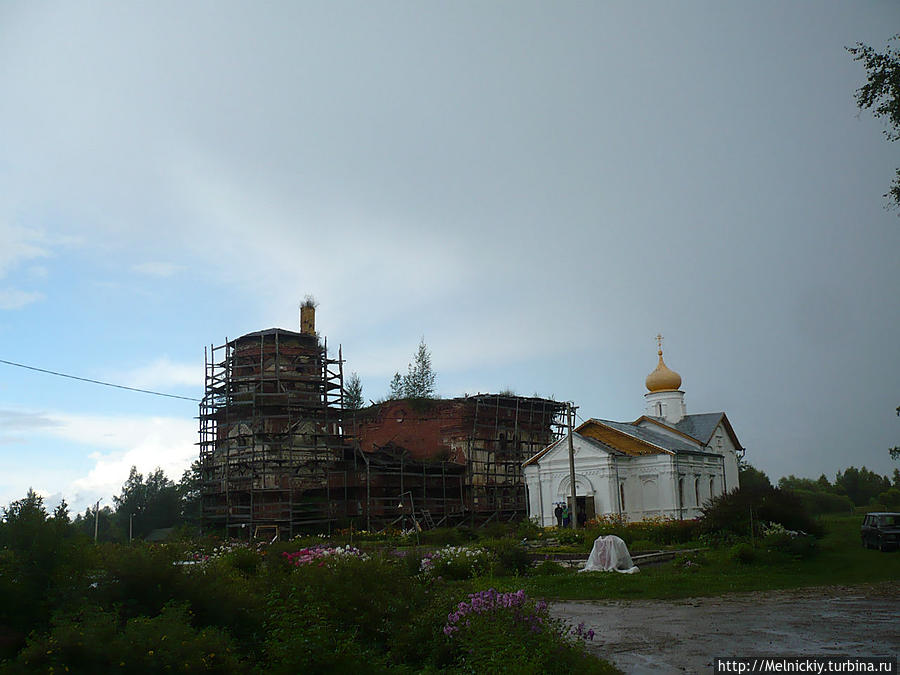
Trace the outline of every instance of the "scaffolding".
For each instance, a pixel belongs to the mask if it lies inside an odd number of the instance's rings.
[[[224,529],[229,536],[250,536],[261,529],[290,537],[297,531],[330,525],[336,516],[329,499],[329,476],[344,463],[349,451],[344,441],[341,420],[343,405],[343,363],[339,349],[337,360],[328,357],[327,343],[310,329],[298,333],[277,328],[248,334],[205,351],[205,394],[200,406],[200,452],[202,487],[202,515],[204,528]]]
[[[480,394],[475,396],[471,435],[468,440],[466,479],[470,490],[469,499],[472,521],[484,524],[493,520],[512,520],[528,516],[527,492],[524,479],[523,463],[548,445],[562,437],[567,427],[565,403],[543,398],[496,394]]]
[[[205,350],[205,393],[199,408],[202,527],[247,539],[264,533],[288,538],[300,532],[327,531],[348,525],[368,529],[470,525],[527,517],[528,508],[522,463],[562,435],[566,404],[548,399],[501,394],[481,394],[454,399],[389,401],[360,411],[344,410],[343,361],[340,347],[336,359],[329,358],[327,344],[315,331],[315,308],[310,302],[301,308],[300,333],[277,328],[251,333]]]
[[[361,505],[358,513],[365,516],[367,527],[391,525],[397,520],[398,495],[411,490],[417,513],[426,523],[479,526],[497,520],[509,521],[527,517],[528,505],[522,463],[548,445],[561,437],[565,428],[566,404],[548,399],[500,394],[480,394],[462,398],[428,401],[389,401],[359,412],[345,422],[352,431],[348,439],[365,463],[365,475],[355,472],[357,482],[348,491]],[[361,488],[367,486],[364,496]]]

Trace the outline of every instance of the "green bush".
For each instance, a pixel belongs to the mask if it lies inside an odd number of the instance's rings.
[[[518,541],[508,538],[485,543],[485,547],[490,553],[493,559],[492,574],[499,576],[516,576],[525,574],[531,568],[531,559],[523,545]]]
[[[478,537],[469,528],[436,528],[436,529],[426,530],[420,533],[420,540],[423,544],[438,545],[462,545]]]
[[[84,673],[173,672],[192,673],[196,672],[239,673],[246,672],[246,666],[241,663],[233,644],[226,633],[212,628],[195,629],[191,624],[191,615],[184,606],[168,603],[156,617],[133,617],[120,629],[118,614],[95,606],[87,606],[74,613],[58,616],[49,635],[32,637],[11,666],[12,672],[67,672]]]
[[[382,656],[373,652],[357,642],[353,633],[329,622],[322,607],[312,602],[301,593],[292,593],[284,597],[275,594],[270,597],[268,617],[265,623],[265,639],[262,658],[265,672],[290,674],[310,672],[315,673],[340,672],[378,672],[386,670]]]
[[[701,552],[690,552],[677,555],[674,559],[674,565],[683,569],[693,569],[695,570],[707,565],[709,562],[707,556]]]
[[[502,594],[491,589],[469,595],[469,601],[459,602],[448,615],[444,630],[458,672],[475,673],[497,673],[566,674],[575,672],[594,673],[618,672],[607,664],[587,655],[582,639],[593,636],[593,630],[588,636],[583,624],[574,631],[564,622],[550,616],[545,603],[531,599],[521,591]]]
[[[538,524],[536,519],[523,519],[517,525],[515,533],[515,537],[519,539],[537,539],[543,535],[544,529]]]
[[[432,578],[438,577],[449,580],[463,580],[486,575],[493,567],[495,560],[489,551],[483,548],[448,546],[434,552],[426,553],[422,559],[420,569],[423,574]]]
[[[811,517],[805,509],[801,501],[793,492],[777,488],[751,490],[739,489],[714,498],[703,507],[699,530],[704,533],[732,534],[740,537],[760,534],[763,523],[777,523],[790,530],[801,531],[819,537],[824,534],[822,526]],[[753,522],[753,533],[750,527],[751,517]]]
[[[245,577],[255,576],[263,562],[263,558],[256,550],[245,548],[239,548],[227,554],[225,558],[228,564],[235,570]]]
[[[628,547],[630,552],[641,551],[648,551],[654,549],[655,547],[654,543],[648,540],[634,540]]]
[[[130,546],[115,544],[105,544],[101,549],[103,572],[98,581],[94,597],[103,607],[119,606],[125,618],[157,615],[165,603],[174,598],[174,590],[183,572],[183,568],[175,565],[181,552],[172,547],[141,544]]]
[[[852,501],[845,495],[837,494],[832,492],[808,490],[804,489],[792,489],[791,491],[798,497],[806,510],[812,515],[819,515],[837,513],[852,513],[854,506]]]
[[[753,547],[747,543],[738,543],[732,547],[729,558],[734,562],[742,564],[748,564],[753,563],[756,559],[756,553]]]
[[[872,511],[878,510],[883,511],[895,511],[900,510],[900,488],[893,487],[882,492],[871,500],[870,505],[867,510]]]
[[[532,569],[532,575],[547,576],[559,575],[567,573],[567,568],[554,560],[547,558],[539,563]]]
[[[565,545],[580,545],[586,543],[586,532],[584,529],[574,530],[568,528],[557,530],[556,537],[560,544]]]
[[[788,555],[797,559],[804,559],[814,556],[818,551],[818,546],[815,538],[809,535],[787,530],[779,525],[770,523],[763,526],[763,534],[762,545],[769,550]]]

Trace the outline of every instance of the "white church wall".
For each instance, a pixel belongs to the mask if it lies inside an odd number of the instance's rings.
[[[570,477],[567,438],[556,443],[539,461],[525,467],[524,472],[529,498],[529,517],[546,527],[557,525],[554,511],[556,503],[565,502],[570,495]],[[617,508],[610,498],[607,486],[613,473],[610,456],[600,448],[587,442],[576,434],[573,441],[576,470],[576,496],[593,497],[595,513],[600,513]]]
[[[710,451],[723,455],[724,459],[725,473],[725,488],[729,493],[739,487],[739,479],[737,449],[732,441],[730,436],[725,429],[724,425],[720,423],[714,432],[710,441],[709,448]]]

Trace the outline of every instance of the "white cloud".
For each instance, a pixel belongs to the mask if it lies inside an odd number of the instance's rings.
[[[60,426],[51,430],[52,434],[83,444],[104,448],[89,455],[93,465],[86,475],[75,478],[63,492],[75,507],[99,498],[109,498],[119,492],[129,473],[130,467],[136,466],[139,472],[146,474],[159,466],[170,479],[177,481],[197,455],[196,442],[197,428],[192,419],[153,417],[115,417],[64,415],[54,416],[61,422]]]
[[[169,387],[188,387],[201,391],[204,385],[204,375],[202,363],[179,363],[173,362],[167,357],[163,356],[148,364],[128,372],[124,377],[125,383],[132,387],[150,389],[163,389]]]
[[[132,266],[132,270],[144,275],[161,278],[169,278],[185,268],[182,266],[167,262],[154,261],[150,261]]]
[[[25,291],[13,288],[8,288],[4,289],[0,289],[0,310],[15,310],[20,309],[34,302],[41,300],[45,297],[42,293],[34,291]]]
[[[113,495],[118,494],[133,465],[144,475],[160,467],[170,479],[177,481],[198,455],[196,422],[189,418],[128,416],[96,416],[54,412],[35,412],[3,410],[0,414],[0,421],[14,429],[29,432],[27,441],[9,437],[10,444],[1,452],[5,455],[17,452],[17,461],[4,470],[0,483],[0,504],[22,497],[30,486],[44,494],[52,495],[64,497],[74,513],[82,510],[100,498],[109,503]],[[72,448],[59,443],[55,451],[58,460],[47,463],[42,455],[28,450],[49,437],[72,443]],[[96,448],[86,458],[73,452],[82,453],[81,447]]]
[[[49,252],[45,235],[37,230],[7,224],[0,220],[0,241],[4,242],[0,250],[0,278],[6,276],[10,269],[24,261],[49,256]]]

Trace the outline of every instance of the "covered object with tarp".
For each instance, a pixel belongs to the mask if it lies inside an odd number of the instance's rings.
[[[634,565],[626,545],[622,539],[614,535],[599,536],[595,541],[589,557],[582,572],[591,571],[616,571],[622,573],[632,574],[638,572],[639,568]]]

